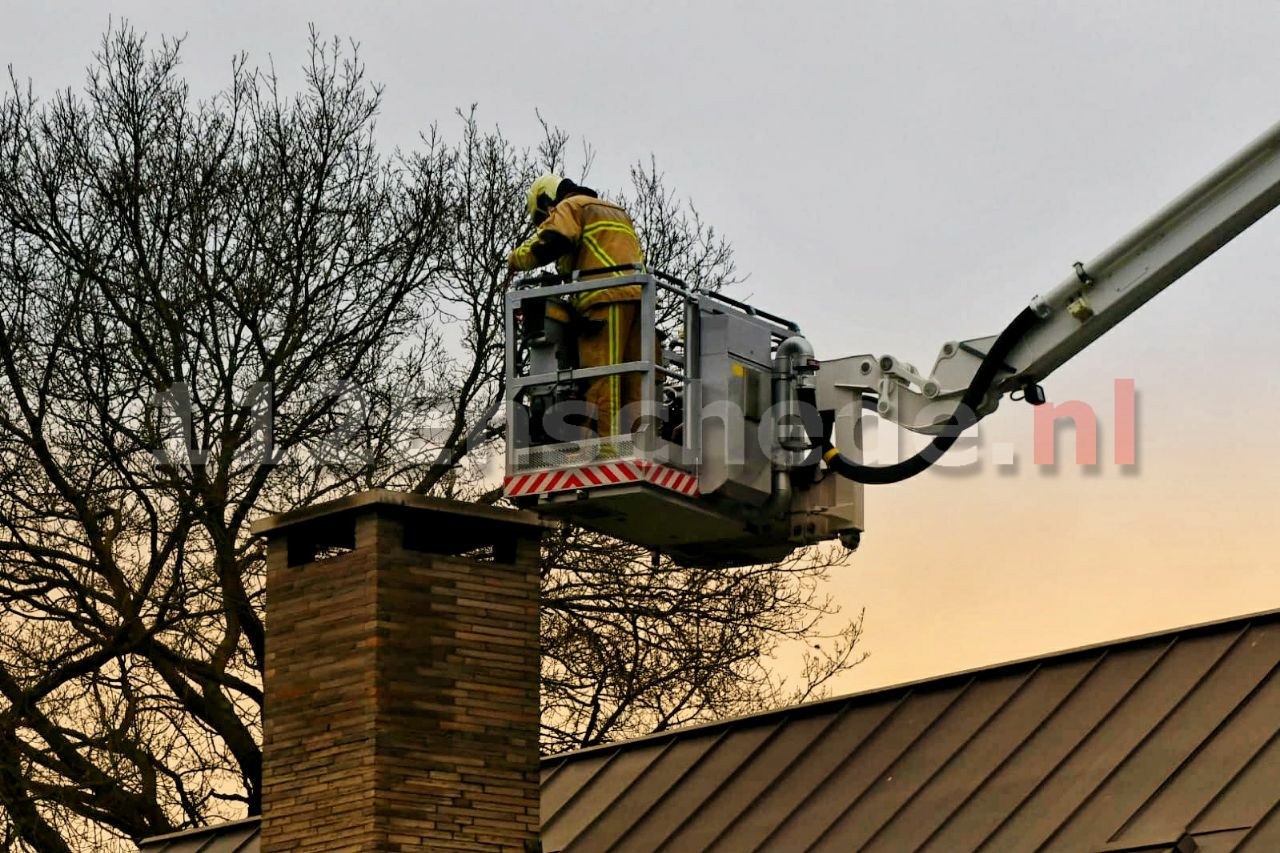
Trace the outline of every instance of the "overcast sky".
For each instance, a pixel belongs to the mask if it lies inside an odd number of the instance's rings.
[[[433,121],[455,130],[454,108],[478,104],[480,117],[524,144],[537,142],[535,110],[596,148],[592,182],[603,189],[623,186],[628,164],[653,154],[670,183],[732,241],[747,283],[738,295],[800,322],[823,358],[886,351],[927,369],[943,341],[995,333],[1037,293],[1049,289],[1280,118],[1280,5],[1275,2],[656,3],[552,2],[170,3],[5,3],[2,56],[41,93],[79,82],[110,15],[154,36],[186,34],[184,69],[196,93],[214,92],[228,80],[231,56],[240,51],[293,77],[305,56],[308,25],[360,42],[371,77],[387,86],[380,129],[388,143],[408,146]],[[1019,464],[930,473],[902,485],[869,488],[864,547],[833,579],[832,594],[848,609],[867,608],[866,645],[874,657],[838,687],[854,690],[1280,606],[1280,580],[1271,536],[1280,525],[1274,367],[1280,362],[1280,215],[1274,213],[1048,380],[1050,401],[1088,401],[1100,416],[1100,463],[1093,469],[1033,466],[1031,410],[1010,402],[980,426],[983,446],[1011,441]],[[1137,470],[1123,471],[1111,461],[1113,383],[1133,378],[1138,394]],[[1069,456],[1070,430],[1058,449]]]

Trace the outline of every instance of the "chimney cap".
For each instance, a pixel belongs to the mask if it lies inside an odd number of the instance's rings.
[[[250,534],[271,538],[290,528],[302,525],[310,526],[320,519],[330,521],[342,516],[351,516],[377,509],[414,516],[417,521],[449,521],[470,520],[488,527],[527,528],[527,535],[539,536],[543,530],[554,529],[559,525],[528,512],[384,489],[373,489],[333,500],[303,507],[257,520],[250,525]]]

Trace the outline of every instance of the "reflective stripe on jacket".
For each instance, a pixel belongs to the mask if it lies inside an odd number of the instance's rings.
[[[563,245],[567,242],[568,250],[557,259],[557,271],[564,273],[630,264],[643,264],[643,254],[630,217],[620,206],[587,194],[575,194],[561,200],[551,208],[546,219],[532,238],[511,254],[512,268],[528,270],[538,267],[535,255],[538,245],[546,243],[549,233],[558,236],[551,241]],[[580,310],[591,305],[640,299],[640,285],[626,285],[619,287],[576,294],[574,306]],[[614,276],[627,275],[622,271],[608,274]],[[587,279],[597,277],[587,274],[581,277]]]

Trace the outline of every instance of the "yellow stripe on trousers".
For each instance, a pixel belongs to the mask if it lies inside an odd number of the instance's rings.
[[[608,330],[608,364],[613,365],[621,363],[621,357],[619,336],[618,307],[616,302],[609,304],[607,324]],[[614,374],[609,377],[609,396],[608,415],[609,431],[611,436],[616,436],[618,431],[618,416],[621,375]]]

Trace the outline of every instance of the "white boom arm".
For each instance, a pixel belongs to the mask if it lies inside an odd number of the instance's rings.
[[[979,418],[993,411],[1004,393],[1030,388],[1130,314],[1280,204],[1280,127],[1279,123],[1131,233],[1087,263],[1075,263],[1073,273],[1061,284],[1029,304],[1040,319],[1013,347],[976,414]],[[944,344],[928,379],[891,356],[860,356],[823,363],[823,372],[838,371],[837,387],[876,395],[878,415],[919,432],[934,432],[947,420],[972,381],[995,336]]]

